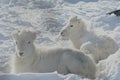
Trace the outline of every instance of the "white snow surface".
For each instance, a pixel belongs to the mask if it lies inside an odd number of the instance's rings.
[[[86,79],[81,77],[73,74],[63,75],[59,74],[55,72],[51,73],[36,73],[14,74],[10,74],[10,66],[9,68],[10,62],[9,64],[10,59],[9,56],[15,52],[15,45],[12,38],[11,33],[15,30],[19,28],[31,28],[37,31],[37,39],[35,42],[36,44],[43,45],[51,46],[56,45],[60,45],[68,47],[71,46],[69,40],[62,40],[58,38],[59,33],[66,23],[70,16],[76,15],[80,17],[84,18],[90,21],[92,25],[88,28],[96,30],[98,34],[106,34],[114,39],[118,44],[120,47],[120,17],[115,16],[114,14],[110,15],[106,15],[106,12],[107,13],[114,10],[120,9],[120,0],[0,0],[0,72],[1,72],[0,76],[0,80],[51,80],[88,80]],[[97,64],[99,74],[96,79],[97,80],[120,80],[120,54],[120,50],[118,50],[115,54],[111,55],[106,59],[101,61]]]
[[[24,73],[22,74],[1,74],[0,76],[0,80],[74,80],[72,79],[76,80],[80,79],[80,77],[76,75],[70,74],[66,76],[61,75],[56,73],[41,73],[43,74],[37,73]]]
[[[105,80],[120,80],[120,75],[119,77],[120,73],[120,48],[115,54],[111,55],[105,60],[100,61],[97,66],[98,66],[98,71],[100,71],[99,75],[98,80],[100,79]]]

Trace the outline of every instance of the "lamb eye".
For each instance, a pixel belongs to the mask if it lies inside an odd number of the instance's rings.
[[[28,45],[29,44],[32,42],[28,41]]]
[[[70,25],[70,27],[73,27],[73,25]]]

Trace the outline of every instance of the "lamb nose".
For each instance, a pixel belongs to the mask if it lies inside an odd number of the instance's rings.
[[[24,53],[22,52],[21,52],[19,53],[21,57]]]

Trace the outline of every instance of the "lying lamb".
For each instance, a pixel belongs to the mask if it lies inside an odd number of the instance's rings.
[[[118,50],[118,46],[116,42],[111,38],[105,35],[98,35],[92,31],[88,30],[86,25],[87,23],[81,18],[78,19],[76,15],[75,17],[70,18],[70,20],[68,20],[68,23],[65,28],[61,31],[61,35],[64,37],[66,37],[70,39],[73,44],[75,48],[80,49],[85,53],[90,54],[92,56],[96,63],[100,60],[107,58],[109,55],[114,53]]]
[[[95,63],[90,57],[83,53],[79,51],[74,49],[62,48],[39,48],[34,45],[34,43],[33,43],[36,37],[36,33],[35,32],[28,29],[21,29],[23,30],[14,31],[13,33],[13,37],[16,43],[16,54],[14,54],[12,62],[13,62],[12,71],[12,72],[17,73],[31,72],[35,73],[39,73],[52,72],[56,71],[61,74],[66,74],[71,73],[80,75],[84,77],[91,78],[95,78],[96,71],[96,67]]]

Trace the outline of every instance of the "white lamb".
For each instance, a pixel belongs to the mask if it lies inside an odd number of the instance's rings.
[[[116,42],[111,38],[105,35],[98,35],[92,31],[88,30],[87,27],[85,20],[84,20],[81,18],[78,19],[76,15],[75,17],[70,18],[70,21],[69,19],[68,23],[65,28],[61,31],[61,35],[64,37],[66,37],[70,39],[73,44],[75,48],[80,49],[84,52],[91,55],[95,61],[96,63],[100,60],[107,58],[109,55],[114,53],[118,50],[118,46]]]
[[[16,42],[16,55],[15,53],[12,62],[13,62],[12,71],[14,73],[21,73],[28,72],[39,73],[52,72],[57,71],[58,73],[65,74],[71,73],[80,75],[84,77],[91,78],[95,78],[96,70],[96,66],[94,61],[86,55],[79,51],[79,50],[64,48],[36,48],[33,42],[34,41],[36,37],[36,33],[33,31],[26,29],[21,29],[23,30],[15,31],[13,33],[13,37]]]

